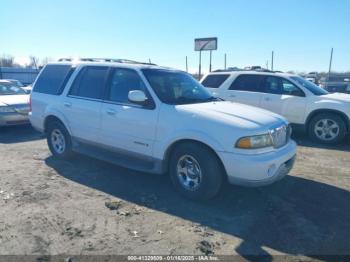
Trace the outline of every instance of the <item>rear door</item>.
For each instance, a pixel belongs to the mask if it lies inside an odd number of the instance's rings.
[[[109,78],[107,91],[101,111],[102,126],[101,131],[101,142],[105,145],[131,153],[135,153],[135,156],[142,155],[151,156],[156,133],[158,114],[158,110],[155,108],[155,104],[144,83],[138,72],[132,69],[120,68],[113,68]],[[133,103],[128,100],[128,93],[133,90],[143,90],[148,98],[148,104],[143,106]]]
[[[104,92],[109,67],[97,66],[86,66],[81,69],[73,83],[66,97],[62,101],[62,109],[71,129],[72,136],[86,142],[98,142],[99,133],[101,126],[101,111],[102,99]]]
[[[260,107],[276,113],[281,115],[288,119],[292,123],[303,123],[305,111],[306,104],[306,100],[305,93],[298,87],[286,79],[281,77],[275,76],[265,76],[261,82],[261,88],[264,92],[261,100]]]
[[[222,97],[226,100],[246,104],[255,106],[259,106],[262,94],[260,88],[261,75],[247,74],[241,74],[236,77],[228,89],[222,91]]]

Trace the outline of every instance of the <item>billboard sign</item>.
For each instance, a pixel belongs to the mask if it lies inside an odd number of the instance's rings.
[[[210,38],[199,38],[195,39],[195,51],[204,51],[217,50],[217,37],[212,37]]]

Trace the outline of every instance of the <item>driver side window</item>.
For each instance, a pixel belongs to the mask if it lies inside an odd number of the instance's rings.
[[[298,87],[289,81],[285,79],[282,79],[282,92],[284,95],[288,95],[295,96],[305,97],[305,95],[303,91]]]
[[[136,90],[141,90],[147,94],[146,88],[142,80],[136,71],[129,69],[119,68],[115,68],[113,72],[110,80],[109,91],[107,96],[107,100],[118,103],[126,104],[130,104],[128,97],[129,91]]]

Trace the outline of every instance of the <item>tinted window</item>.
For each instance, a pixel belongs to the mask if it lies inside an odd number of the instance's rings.
[[[289,81],[284,79],[282,79],[282,90],[283,94],[287,95],[300,96],[305,96],[304,92],[299,88],[295,85]]]
[[[115,69],[113,73],[110,81],[110,85],[108,97],[108,100],[115,102],[125,103],[129,103],[128,97],[129,91],[136,90],[143,90],[146,94],[146,89],[144,84],[142,80],[136,71],[128,69]]]
[[[202,85],[206,87],[212,88],[216,88],[220,87],[220,85],[230,76],[227,74],[219,74],[217,75],[209,75],[202,81]]]
[[[241,75],[236,78],[236,79],[232,84],[229,89],[232,90],[250,91],[255,92],[260,92],[259,85],[261,80],[261,76],[259,75]]]
[[[84,67],[75,80],[69,94],[75,96],[97,99],[102,99],[105,85],[105,81],[108,71],[108,67]]]
[[[64,86],[71,75],[74,69],[69,65],[46,65],[35,84],[34,89],[33,87],[33,92],[36,92],[48,94],[59,95],[63,90]]]
[[[261,83],[261,87],[264,92],[272,94],[282,94],[282,83],[281,79],[276,77],[270,76],[266,76]]]

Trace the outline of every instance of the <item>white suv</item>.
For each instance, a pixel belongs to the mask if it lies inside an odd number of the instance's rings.
[[[244,71],[224,71],[210,73],[202,78],[201,83],[213,94],[226,100],[252,105],[266,109],[283,116],[296,127],[301,127],[308,132],[309,136],[315,141],[328,144],[337,143],[343,140],[350,130],[350,95],[337,93],[332,94],[303,78],[296,75],[281,73],[266,72]]]
[[[247,185],[262,185],[271,183],[285,176],[293,166],[296,152],[296,143],[290,139],[290,129],[286,120],[276,114],[250,106],[222,101],[214,97],[191,76],[184,72],[146,64],[107,62],[63,62],[48,64],[41,72],[34,84],[31,100],[32,110],[30,114],[30,121],[35,128],[46,133],[49,147],[53,155],[60,158],[68,157],[72,151],[78,152],[133,169],[160,174],[169,173],[175,188],[187,197],[194,199],[206,199],[214,196],[226,179],[231,183]]]

